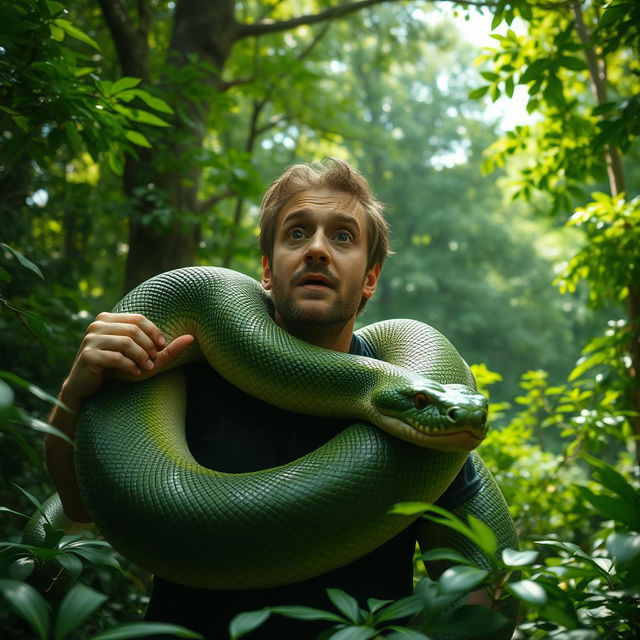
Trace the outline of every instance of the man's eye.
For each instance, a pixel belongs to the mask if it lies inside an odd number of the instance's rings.
[[[295,228],[289,232],[289,238],[293,240],[297,240],[301,239],[305,236],[304,235],[301,229],[297,228]]]
[[[350,242],[354,239],[353,238],[352,234],[346,231],[339,231],[335,236],[337,241],[342,242]]]

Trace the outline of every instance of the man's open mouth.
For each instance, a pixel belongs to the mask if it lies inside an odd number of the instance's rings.
[[[305,276],[299,280],[298,285],[301,286],[314,286],[326,288],[333,288],[333,284],[328,277],[314,274]]]

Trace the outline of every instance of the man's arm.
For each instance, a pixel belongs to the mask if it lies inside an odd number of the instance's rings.
[[[195,339],[188,334],[174,339],[168,346],[159,328],[141,314],[100,313],[88,327],[70,371],[61,388],[59,399],[68,407],[69,411],[57,406],[51,412],[49,422],[74,441],[79,412],[84,400],[100,389],[106,379],[114,375],[132,380],[140,380],[156,375],[173,363]],[[76,477],[73,447],[59,437],[47,434],[45,438],[45,460],[47,469],[60,496],[66,516],[75,521],[86,522],[91,520],[80,494]]]

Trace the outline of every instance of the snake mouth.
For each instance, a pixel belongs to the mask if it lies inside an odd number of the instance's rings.
[[[437,431],[427,431],[422,427],[414,426],[391,416],[386,416],[379,424],[382,429],[391,435],[421,447],[444,451],[468,452],[476,448],[484,439],[486,435],[486,427],[471,425],[458,425],[457,429],[444,429]]]
[[[415,432],[415,439],[411,440],[416,445],[437,450],[446,451],[470,451],[474,449],[484,440],[485,434],[480,434],[474,430],[462,429],[463,430],[433,433]]]

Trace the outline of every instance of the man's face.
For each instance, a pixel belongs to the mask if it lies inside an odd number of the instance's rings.
[[[378,264],[367,271],[367,217],[362,207],[354,197],[343,192],[326,189],[309,189],[294,196],[283,208],[276,219],[273,252],[271,264],[263,257],[263,287],[270,290],[276,311],[275,319],[284,328],[295,333],[306,327],[353,324],[362,298],[370,298],[375,291],[379,270]]]

